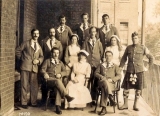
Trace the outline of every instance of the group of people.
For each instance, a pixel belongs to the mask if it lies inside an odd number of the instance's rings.
[[[91,102],[94,106],[96,98],[96,88],[100,86],[102,93],[101,102],[100,102],[102,109],[99,114],[102,115],[106,114],[106,108],[107,100],[109,97],[110,104],[114,106],[117,104],[113,99],[112,91],[114,90],[114,85],[117,81],[121,79],[122,75],[123,68],[127,59],[128,61],[127,71],[122,84],[122,88],[124,88],[123,97],[124,95],[124,105],[119,109],[121,110],[128,109],[128,99],[129,89],[136,89],[135,98],[133,109],[137,111],[139,110],[137,106],[138,99],[140,95],[141,90],[144,86],[144,81],[143,73],[144,69],[143,62],[143,56],[146,55],[149,60],[150,67],[153,62],[153,56],[150,54],[148,49],[143,45],[139,44],[138,39],[138,33],[134,32],[131,37],[132,37],[133,44],[128,46],[123,53],[123,50],[117,29],[112,25],[110,23],[110,19],[108,14],[105,14],[101,17],[104,24],[100,29],[88,23],[89,17],[88,13],[83,13],[81,16],[82,22],[78,24],[72,29],[66,25],[66,17],[63,15],[59,17],[59,21],[60,25],[56,28],[52,27],[48,30],[49,35],[38,44],[39,32],[38,28],[31,31],[31,39],[24,42],[16,49],[16,58],[21,60],[21,66],[20,64],[21,73],[21,104],[23,108],[28,108],[28,105],[36,107],[37,106],[38,84],[38,78],[41,78],[36,74],[41,75],[43,81],[41,85],[42,95],[42,102],[46,102],[47,92],[49,88],[55,90],[56,96],[55,102],[57,114],[62,114],[61,107],[61,98],[65,98],[65,108],[86,107],[86,104]],[[27,94],[30,90],[30,98],[29,105],[28,103]]]

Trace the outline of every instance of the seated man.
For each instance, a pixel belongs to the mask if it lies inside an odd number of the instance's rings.
[[[105,115],[107,111],[106,110],[107,98],[109,98],[110,102],[111,105],[114,106],[117,104],[113,99],[112,92],[114,90],[115,86],[115,82],[119,80],[121,77],[121,73],[118,66],[113,63],[112,64],[113,53],[110,51],[106,51],[105,54],[106,61],[99,65],[96,70],[95,73],[95,78],[96,76],[99,80],[99,83],[98,84],[101,89],[102,93],[101,101],[100,104],[102,107],[102,109],[100,113],[98,114],[101,115]]]
[[[61,104],[61,97],[65,97],[69,103],[70,102],[75,98],[69,96],[67,93],[65,88],[63,84],[61,78],[62,80],[62,77],[66,76],[66,72],[64,64],[58,59],[59,57],[59,49],[54,47],[53,49],[52,47],[51,53],[51,57],[50,59],[46,59],[43,64],[41,68],[41,72],[44,76],[44,77],[47,81],[47,87],[49,87],[49,88],[54,90],[55,87],[57,91],[56,92],[56,99],[55,103],[56,107],[56,113],[58,114],[62,114],[62,112],[60,108]]]

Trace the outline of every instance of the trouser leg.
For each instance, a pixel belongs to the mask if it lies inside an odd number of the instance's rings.
[[[38,87],[38,82],[37,73],[31,72],[30,77],[30,93],[31,103],[32,105],[36,105],[37,103]]]
[[[22,69],[21,74],[21,104],[23,105],[27,105],[27,101],[28,103],[27,99],[27,95],[29,82],[29,73],[31,72],[27,71],[23,71]]]
[[[56,105],[61,106],[61,95],[59,91],[57,90],[55,90],[56,94],[55,106]]]
[[[94,73],[96,69],[95,67],[92,67],[91,74],[91,78],[90,76],[91,82],[91,94],[92,100],[96,100],[96,88],[98,85],[98,81],[96,77],[95,79]]]
[[[104,88],[101,88],[101,95],[102,93],[101,97],[100,106],[105,107],[106,107],[108,97],[108,93],[107,95]]]
[[[60,93],[61,96],[63,97],[68,94],[67,93],[66,89],[63,84],[61,80],[60,79],[56,79],[58,80],[55,80],[55,85],[57,89]]]
[[[45,102],[47,97],[47,88],[46,81],[45,78],[42,82],[41,86],[42,98],[42,102]]]

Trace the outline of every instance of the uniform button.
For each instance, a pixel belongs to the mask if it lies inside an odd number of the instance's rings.
[[[133,61],[133,63],[134,63],[134,62]]]

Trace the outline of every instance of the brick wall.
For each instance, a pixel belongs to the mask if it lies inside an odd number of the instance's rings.
[[[0,116],[3,115],[9,115],[9,113],[13,111],[14,101],[14,93],[13,95],[14,89],[14,72],[15,62],[14,64],[15,58],[15,44],[16,34],[17,8],[17,4],[18,4],[17,0],[1,0],[0,6],[1,12],[0,19],[0,26],[1,30],[0,35],[0,82],[1,80],[0,86],[1,108],[0,112]]]
[[[38,4],[37,19],[37,26],[40,30],[40,35],[41,33],[40,39],[44,39],[47,36],[48,32],[48,28],[50,28],[52,26],[57,26],[58,24],[58,19],[59,15],[63,14],[65,15],[67,19],[67,23],[65,23],[71,27],[72,27],[77,23],[79,23],[81,19],[80,20],[80,15],[84,12],[89,12],[87,13],[91,14],[91,0],[44,0],[38,0],[37,6]]]
[[[23,29],[23,33],[22,31],[23,35],[22,34],[21,38],[23,41],[27,40],[31,38],[31,34],[30,33],[33,28],[36,28],[37,22],[37,0],[20,0],[25,3],[21,3],[24,4],[24,10],[22,6],[21,11],[22,12],[21,15],[24,15],[22,19],[23,20],[22,22],[23,26],[21,28]]]

